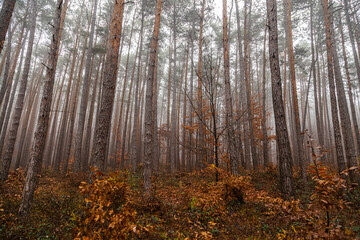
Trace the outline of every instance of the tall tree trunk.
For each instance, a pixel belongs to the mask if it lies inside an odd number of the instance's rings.
[[[71,105],[69,111],[70,111],[69,122],[69,127],[68,131],[70,136],[64,148],[64,154],[65,154],[64,158],[65,162],[64,165],[63,172],[66,172],[68,168],[68,164],[71,152],[71,148],[74,136],[75,135],[74,130],[76,115],[77,110],[76,107],[77,106],[80,88],[81,78],[82,69],[85,57],[86,45],[88,37],[89,29],[88,30],[85,39],[85,43],[82,51],[80,63],[78,70],[77,79],[75,90],[72,95],[72,100],[70,101]],[[75,53],[77,54],[77,49],[75,49]]]
[[[233,123],[233,110],[231,90],[230,81],[230,71],[229,48],[228,37],[228,33],[227,6],[227,1],[223,0],[223,33],[224,67],[224,78],[225,90],[226,122],[227,129],[228,145],[228,151],[230,158],[230,168],[233,175],[239,175],[239,168],[238,155],[236,149],[236,144],[234,128]]]
[[[5,96],[6,90],[11,83],[15,72],[15,70],[17,63],[18,58],[21,49],[24,44],[27,34],[27,29],[26,34],[25,30],[27,23],[27,18],[25,18],[22,25],[18,38],[17,45],[15,52],[15,56],[11,68],[10,66],[11,58],[10,60],[11,52],[11,44],[8,44],[7,50],[8,49],[6,61],[5,71],[4,73],[2,85],[0,91],[0,105],[3,105],[3,101]],[[25,12],[25,17],[26,15],[27,17],[30,6],[30,0],[28,0],[28,3]],[[9,42],[12,38],[13,33],[9,32]],[[25,38],[23,40],[24,34],[25,33],[25,34]]]
[[[121,169],[123,169],[124,165],[127,166],[129,165],[127,164],[125,164],[127,158],[125,158],[125,157],[126,137],[128,125],[129,125],[128,122],[130,121],[129,117],[130,109],[131,105],[130,105],[132,93],[133,84],[136,66],[137,57],[139,49],[139,42],[138,45],[136,49],[135,59],[134,60],[131,78],[127,102],[126,111],[124,121],[125,121],[123,131],[122,140],[122,144],[121,149],[122,147],[121,154]]]
[[[251,12],[251,8],[250,6],[250,11],[247,15],[247,1],[249,0],[245,0],[245,9],[244,32],[244,53],[245,57],[244,61],[245,77],[246,90],[247,108],[247,112],[249,128],[250,138],[251,150],[253,165],[254,170],[258,168],[260,163],[256,152],[254,134],[253,122],[252,103],[251,91],[250,74],[251,70],[250,61],[250,57],[249,40],[250,40],[248,32],[251,29],[248,29],[250,25],[248,22],[248,16],[249,14],[250,17]]]
[[[349,2],[348,0],[343,0],[344,4],[344,8],[346,21],[348,29],[348,33],[350,38],[351,46],[353,54],[354,62],[355,60],[355,64],[357,76],[357,78],[360,85],[360,69],[359,56],[356,49],[355,44],[354,33],[353,31],[355,26],[354,25],[350,18],[349,9],[350,9]],[[360,51],[359,49],[358,51]]]
[[[154,73],[153,88],[153,92],[152,115],[153,121],[152,119],[153,125],[153,139],[151,160],[152,172],[153,174],[158,172],[159,168],[159,153],[158,148],[159,150],[158,127],[158,120],[157,122],[158,116],[158,66],[158,62],[159,58],[157,56],[156,59]]]
[[[176,135],[177,123],[178,116],[177,115],[177,90],[178,86],[177,69],[177,30],[178,32],[177,25],[176,13],[177,11],[176,4],[176,0],[173,4],[172,20],[173,42],[174,46],[173,53],[173,68],[172,73],[173,71],[172,84],[172,96],[171,119],[171,128],[170,149],[171,147],[170,154],[170,170],[173,174],[177,168],[178,156],[177,147],[177,143],[178,145],[177,138],[178,136]]]
[[[170,127],[170,107],[171,97],[171,93],[172,65],[172,59],[173,61],[172,54],[172,48],[171,39],[172,35],[170,35],[169,48],[169,64],[168,77],[167,96],[167,143],[166,162],[167,164],[170,168],[171,160],[171,150],[170,140],[171,136]]]
[[[123,113],[124,107],[125,95],[127,88],[128,77],[129,65],[131,49],[132,38],[134,30],[134,22],[136,14],[134,13],[132,21],[130,26],[131,26],[130,34],[129,39],[128,51],[126,61],[125,72],[123,80],[122,94],[121,99],[120,109],[119,120],[118,118],[119,124],[118,123],[119,128],[119,134],[121,134],[121,128],[123,120]],[[125,143],[126,142],[121,142],[121,145],[124,145]],[[126,129],[124,127],[123,132],[125,131],[126,133]],[[125,121],[127,121],[126,118]],[[120,160],[123,161],[123,159]],[[120,141],[120,136],[119,139]]]
[[[72,104],[71,106],[70,100],[71,94],[71,90],[74,85],[73,81],[74,75],[77,56],[79,43],[79,33],[80,25],[81,21],[78,21],[78,23],[76,27],[76,37],[72,54],[72,61],[69,75],[68,84],[66,92],[65,100],[64,104],[65,108],[63,116],[59,130],[59,139],[58,144],[55,155],[55,158],[63,159],[65,162],[62,172],[66,175],[68,159],[64,157],[66,152],[64,147],[66,136],[66,131],[68,127],[67,123],[69,122],[70,123],[69,119],[71,119],[71,113],[69,116],[69,111],[70,113]],[[83,11],[81,10],[84,8],[81,8],[80,16],[80,20],[81,19]],[[82,7],[84,3],[84,0],[83,0]],[[71,132],[71,137],[72,135],[72,130]],[[69,140],[72,141],[72,138]]]
[[[205,0],[203,0],[202,3],[202,7],[200,21],[199,45],[198,66],[197,72],[198,78],[198,86],[197,93],[198,107],[197,111],[199,112],[198,127],[199,130],[198,135],[198,141],[196,165],[196,169],[198,170],[202,168],[203,160],[205,156],[205,146],[203,145],[204,141],[204,127],[202,122],[203,120],[203,109],[202,88],[202,80],[203,82],[202,75],[202,56],[203,48],[202,50],[203,40],[203,29],[204,25],[205,9]]]
[[[340,129],[338,114],[337,102],[335,90],[334,75],[334,68],[332,48],[332,35],[330,25],[331,23],[329,18],[330,18],[328,6],[328,0],[323,0],[324,18],[325,18],[326,36],[327,58],[328,77],[330,92],[331,109],[333,125],[335,141],[336,150],[336,154],[339,172],[343,172],[346,168],[346,164],[345,159],[343,153],[342,139]]]
[[[131,141],[131,147],[130,162],[133,167],[134,170],[137,162],[138,162],[137,157],[137,152],[141,149],[138,149],[139,144],[138,144],[139,122],[139,111],[140,107],[139,100],[139,85],[140,87],[142,68],[141,70],[142,64],[143,42],[144,23],[145,19],[145,7],[144,0],[142,0],[141,5],[141,19],[140,34],[139,32],[140,38],[140,47],[138,56],[138,60],[137,73],[135,84],[135,96],[134,100],[135,102],[133,120],[133,125]]]
[[[239,59],[240,74],[239,75],[240,80],[239,82],[241,86],[243,82],[245,82],[245,72],[244,63],[243,48],[241,38],[242,35],[241,31],[240,20],[240,16],[238,2],[239,1],[235,0],[236,13],[237,29],[237,39],[238,43]],[[238,128],[239,134],[238,139],[238,143],[240,151],[239,150],[241,160],[241,164],[243,168],[246,168],[246,165],[243,152],[242,140],[241,127],[241,123],[240,118],[242,114],[242,100],[243,96],[242,91],[243,91],[241,87],[239,92],[238,107],[238,119],[239,117],[238,124]],[[244,147],[247,148],[247,146]]]
[[[289,58],[290,70],[291,82],[292,94],[292,98],[294,110],[295,120],[295,136],[297,144],[297,153],[299,162],[298,162],[300,169],[300,173],[303,180],[306,181],[306,177],[305,156],[304,152],[303,141],[301,131],[300,119],[298,99],[297,91],[296,78],[295,63],[295,59],[293,43],[292,27],[291,4],[291,0],[283,0],[285,15],[285,25],[288,54]]]
[[[111,118],[114,104],[115,90],[118,67],[118,56],[120,44],[120,40],[122,31],[122,24],[124,9],[124,0],[115,0],[115,4],[113,10],[107,48],[107,56],[105,64],[103,85],[101,102],[100,105],[100,111],[96,123],[94,140],[93,144],[94,148],[92,152],[91,165],[92,166],[100,170],[104,170],[105,164],[107,145],[108,147],[109,132],[111,125]]]
[[[313,18],[313,4],[311,4],[310,7],[310,22],[311,46],[312,64],[314,64],[313,71],[313,76],[314,94],[315,110],[316,126],[318,137],[319,142],[320,146],[323,146],[324,144],[323,129],[322,129],[320,121],[321,121],[319,110],[318,97],[317,78],[315,64],[315,57],[314,38]]]
[[[344,87],[341,70],[336,47],[336,42],[335,37],[333,17],[332,13],[328,9],[327,11],[329,23],[331,42],[331,47],[333,58],[336,87],[338,99],[338,103],[341,108],[339,108],[340,112],[340,120],[342,131],[344,137],[345,153],[346,153],[347,165],[348,168],[353,167],[358,165],[358,161],[357,158],[354,144],[354,140],[352,132],[350,116],[345,92]],[[350,177],[353,178],[353,171],[350,172]]]
[[[16,169],[27,164],[26,159],[27,159],[24,155],[29,149],[28,145],[30,145],[35,121],[37,112],[38,104],[33,104],[34,102],[39,103],[40,94],[36,94],[34,88],[39,90],[40,82],[42,78],[45,67],[46,66],[42,65],[37,72],[37,74],[35,77],[35,70],[32,78],[36,81],[33,81],[32,86],[29,90],[26,98],[24,99],[27,104],[26,108],[26,115],[23,116],[23,119],[31,119],[28,123],[22,120],[22,126],[18,126],[22,129],[18,144],[18,152],[16,158],[15,165],[15,169]],[[24,141],[30,139],[27,143]]]
[[[81,167],[84,172],[88,170],[88,160],[91,155],[90,147],[91,143],[92,135],[91,131],[93,124],[95,108],[95,104],[97,95],[98,84],[99,80],[99,73],[102,71],[103,57],[100,57],[97,69],[98,69],[96,74],[95,81],[93,84],[93,88],[91,101],[90,106],[90,111],[88,117],[88,122],[86,128],[86,136],[85,140],[84,149],[85,150],[83,156],[82,165]]]
[[[8,124],[10,119],[10,116],[12,112],[12,107],[14,103],[15,95],[17,91],[17,87],[19,82],[20,75],[23,61],[23,57],[25,48],[22,48],[21,53],[20,62],[18,66],[17,75],[15,78],[14,86],[12,88],[11,96],[9,101],[9,105],[7,108],[3,107],[1,114],[1,118],[5,117],[4,120],[3,124],[0,124],[1,127],[2,125],[2,128],[0,140],[0,153],[2,153],[2,150],[4,146],[5,141],[5,137],[7,133]],[[6,112],[6,117],[5,115]]]
[[[55,109],[55,112],[51,112],[50,119],[54,119],[52,121],[52,126],[50,123],[50,129],[52,130],[47,132],[47,137],[45,138],[49,141],[45,144],[44,156],[45,160],[44,163],[44,167],[48,167],[52,159],[52,165],[54,170],[58,172],[60,170],[60,166],[62,159],[60,158],[55,158],[56,156],[56,152],[54,146],[58,146],[59,145],[58,138],[57,130],[61,127],[57,126],[58,120],[58,116],[61,111],[60,108],[61,108],[60,103],[62,99],[62,94],[66,76],[70,58],[70,53],[69,56],[66,62],[66,66],[64,71],[62,80],[59,87],[58,86],[57,92],[54,96],[54,100],[57,98],[56,104],[53,100],[53,105],[50,109]],[[61,77],[61,73],[60,75],[59,79]]]
[[[58,0],[56,6],[56,12],[53,27],[54,31],[51,38],[51,45],[49,54],[45,85],[43,89],[43,94],[40,105],[40,109],[37,129],[34,138],[34,142],[30,161],[29,162],[28,169],[25,181],[19,213],[22,218],[26,217],[29,213],[33,197],[38,181],[38,174],[40,173],[46,138],[46,134],[48,130],[50,110],[52,99],[55,76],[59,51],[59,46],[63,27],[63,23],[65,18],[68,0]]]
[[[0,128],[4,127],[3,126],[3,120],[5,113],[7,109],[7,105],[8,101],[7,99],[9,96],[12,84],[9,84],[8,79],[10,66],[11,60],[12,39],[12,35],[10,32],[8,40],[9,42],[7,47],[8,49],[7,53],[4,55],[3,59],[6,59],[6,65],[2,83],[3,83],[2,88],[4,88],[0,90],[5,90],[6,92],[4,98],[5,100],[1,110],[0,123]],[[20,61],[20,66],[22,65],[23,55],[24,49],[26,48],[22,47]],[[20,69],[18,66],[18,70],[21,70],[21,66]],[[1,146],[0,151],[1,153],[2,148]],[[8,27],[11,28],[11,26]],[[0,75],[1,77],[1,73]]]
[[[11,19],[12,15],[16,2],[16,0],[4,0],[4,1],[0,14],[0,54],[1,54],[5,40],[6,35]]]
[[[292,167],[290,144],[288,135],[283,102],[281,84],[280,67],[279,63],[278,44],[277,15],[277,7],[276,0],[267,0],[267,15],[269,30],[269,55],[272,84],[272,92],[275,121],[277,141],[279,173],[280,175],[279,181],[283,199],[290,200],[294,195],[294,191]]]
[[[339,18],[339,27],[341,35],[342,47],[346,76],[347,81],[349,98],[350,104],[351,115],[355,134],[355,137],[357,149],[357,155],[360,156],[360,135],[359,130],[356,113],[353,93],[349,70],[348,61],[345,44],[343,29],[342,25],[341,16]]]
[[[146,196],[150,197],[151,191],[151,163],[153,151],[153,131],[154,125],[153,112],[153,89],[154,83],[153,83],[155,76],[156,61],[158,53],[158,42],[160,27],[161,10],[162,4],[162,0],[157,0],[155,18],[154,29],[151,42],[150,49],[150,57],[147,78],[146,98],[145,119],[145,129],[144,152],[145,156],[144,157],[144,189]]]
[[[264,165],[265,167],[269,166],[268,147],[267,124],[266,126],[266,122],[267,117],[266,104],[266,48],[267,32],[267,28],[266,26],[264,36],[263,55],[263,69],[262,73],[263,81],[263,91],[262,93],[263,101],[262,105],[263,109],[262,129],[263,135],[263,157]]]
[[[36,0],[33,0],[32,11],[32,17],[30,29],[30,33],[25,62],[24,69],[16,103],[15,111],[14,112],[12,125],[10,129],[10,134],[8,140],[7,148],[4,155],[2,172],[1,176],[1,180],[6,180],[8,175],[13,154],[15,146],[16,138],[23,108],[25,95],[28,81],[28,77],[30,68],[32,53],[34,39],[35,35],[35,31],[37,14],[37,4]]]
[[[242,35],[240,24],[240,19],[239,6],[238,1],[235,1],[236,12],[237,34],[238,45],[240,64],[240,85],[246,84],[245,83],[245,61],[243,52]],[[242,167],[246,168],[250,166],[249,165],[248,163],[250,158],[250,145],[248,137],[249,133],[248,132],[248,122],[243,121],[245,122],[242,123],[242,121],[238,120],[238,124],[239,132],[241,132],[241,125],[243,125],[243,134],[238,137],[240,151],[242,151],[242,135],[244,136],[244,158],[241,162]],[[246,92],[245,88],[240,88],[240,95],[238,105],[239,103],[239,114],[238,119],[242,115],[247,107],[246,106]],[[241,158],[242,156],[243,154],[241,154]]]
[[[87,52],[85,68],[85,74],[83,80],[83,90],[82,88],[80,107],[78,122],[76,135],[74,161],[74,171],[78,173],[81,169],[81,151],[83,144],[82,139],[83,141],[83,136],[85,125],[86,112],[88,103],[88,95],[90,83],[91,75],[90,73],[91,61],[93,53],[93,43],[95,28],[96,19],[97,7],[98,0],[95,0],[94,5],[92,17],[90,34]]]
[[[194,67],[195,69],[194,60],[194,48],[195,28],[195,23],[192,24],[191,33],[191,63],[190,84],[190,101],[192,102],[194,101],[193,97],[194,93]],[[194,142],[193,136],[193,132],[189,130],[188,139],[189,144],[188,151],[188,161],[187,170],[188,172],[192,171],[193,167],[193,140]],[[188,110],[190,111],[189,124],[192,130],[194,120],[193,117],[193,109],[191,108]],[[195,0],[193,0],[193,11],[195,12],[196,9]]]
[[[189,156],[185,153],[187,153],[188,143],[187,139],[185,125],[186,127],[187,117],[187,96],[188,92],[187,88],[188,82],[188,70],[189,50],[189,44],[187,44],[186,51],[186,55],[185,72],[184,76],[185,78],[184,83],[184,87],[183,106],[183,116],[182,131],[183,129],[182,136],[182,156],[181,158],[184,166],[183,170],[188,169],[188,164],[190,163],[186,160]]]

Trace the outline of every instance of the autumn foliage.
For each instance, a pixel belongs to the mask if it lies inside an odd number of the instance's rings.
[[[127,183],[127,174],[125,173],[115,172],[106,177],[100,171],[95,171],[90,184],[82,182],[79,188],[81,194],[84,198],[85,202],[85,213],[83,217],[78,219],[80,225],[75,229],[78,233],[75,239],[120,239],[129,238],[134,233],[136,233],[136,227],[134,223],[136,211],[131,208],[131,201],[129,201],[128,197],[130,189]]]
[[[134,173],[116,172],[105,174],[95,171],[89,184],[88,175],[68,174],[65,179],[45,170],[41,178],[30,221],[22,223],[17,217],[17,208],[20,200],[24,174],[21,170],[12,172],[7,182],[1,185],[0,208],[0,239],[37,239],[47,236],[52,239],[244,239],[248,238],[259,239],[354,239],[359,236],[359,204],[360,194],[357,185],[348,182],[321,162],[309,167],[309,182],[305,184],[296,177],[297,190],[297,198],[290,201],[283,200],[278,189],[277,170],[273,167],[249,173],[243,171],[242,176],[235,177],[211,164],[204,170],[191,173],[180,173],[173,176],[164,173],[152,178],[154,189],[152,197],[148,199],[144,197],[142,189],[142,176]],[[215,172],[219,172],[219,182],[215,181]],[[355,167],[352,172],[359,171]],[[341,176],[347,176],[348,171]]]

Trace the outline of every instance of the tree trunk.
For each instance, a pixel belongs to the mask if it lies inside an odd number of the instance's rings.
[[[334,68],[332,48],[332,35],[330,25],[331,23],[329,18],[330,16],[328,12],[329,11],[328,6],[328,0],[323,0],[323,5],[325,22],[326,32],[327,59],[328,76],[330,92],[331,109],[333,125],[335,141],[336,150],[336,154],[339,172],[343,172],[346,168],[346,164],[345,159],[343,153],[342,139],[340,129],[338,114],[337,102],[335,90],[334,75]]]
[[[244,63],[243,48],[241,38],[242,34],[241,31],[240,20],[240,16],[238,2],[239,1],[235,0],[236,13],[237,27],[237,39],[238,43],[239,59],[240,74],[239,75],[240,80],[239,82],[241,86],[245,80],[245,72]],[[238,139],[238,143],[240,151],[239,152],[241,160],[241,164],[243,168],[246,168],[246,165],[243,152],[243,146],[242,135],[245,135],[241,133],[241,123],[240,119],[242,112],[242,102],[243,96],[242,91],[243,91],[241,87],[239,92],[238,107],[238,128],[239,134]],[[247,148],[247,146],[244,147]]]
[[[350,38],[351,45],[356,68],[357,78],[360,85],[360,65],[357,51],[355,45],[354,33],[353,32],[355,26],[354,25],[351,21],[349,11],[350,8],[348,0],[343,0],[344,4],[344,8],[346,21],[348,29],[348,33]]]
[[[2,181],[6,180],[9,172],[11,162],[13,155],[18,129],[23,108],[25,95],[28,81],[28,77],[30,68],[32,53],[34,39],[35,35],[35,31],[37,14],[37,4],[36,0],[33,0],[32,13],[32,17],[30,29],[30,33],[25,62],[24,69],[16,103],[16,105],[13,117],[12,125],[10,129],[10,134],[8,140],[7,148],[4,155],[2,172],[1,177]]]
[[[96,19],[97,7],[98,0],[95,0],[94,5],[92,17],[90,34],[87,52],[85,68],[85,74],[83,80],[83,90],[82,88],[80,107],[78,122],[76,135],[74,161],[74,171],[78,173],[81,169],[81,152],[83,144],[82,142],[85,125],[86,112],[88,103],[88,95],[91,77],[90,70],[93,51],[93,43],[95,28]]]
[[[188,70],[189,50],[189,44],[187,44],[186,50],[186,54],[185,73],[184,87],[183,106],[183,122],[182,131],[183,129],[182,136],[182,156],[181,158],[183,162],[184,166],[183,170],[186,169],[188,169],[188,165],[189,163],[186,159],[190,157],[186,154],[189,146],[186,134],[186,129],[185,129],[187,117],[187,96],[188,92],[187,88],[188,82]]]
[[[199,112],[198,127],[199,130],[198,135],[197,155],[196,164],[196,169],[198,170],[203,167],[202,166],[205,153],[205,146],[203,145],[204,141],[204,127],[202,122],[203,118],[203,109],[202,88],[202,53],[203,51],[202,47],[203,43],[203,29],[204,25],[205,9],[205,0],[203,0],[202,3],[202,7],[200,21],[199,45],[198,66],[197,72],[198,78],[198,89],[197,93],[198,107],[197,111]]]
[[[262,129],[263,133],[263,155],[264,165],[265,167],[269,166],[268,147],[267,124],[266,126],[266,122],[267,117],[266,104],[266,46],[267,32],[267,28],[266,26],[264,36],[263,55],[263,70],[262,74],[263,80],[263,94],[262,92],[263,101],[262,105],[263,109]]]
[[[178,136],[176,135],[177,123],[178,116],[177,115],[177,90],[178,86],[177,69],[177,31],[178,31],[177,27],[176,10],[177,12],[176,6],[176,2],[173,3],[172,21],[173,41],[174,46],[173,53],[173,68],[172,73],[173,71],[172,84],[172,94],[171,117],[171,128],[170,149],[171,147],[170,154],[170,169],[171,173],[174,173],[177,168],[178,157],[177,146],[177,138]]]
[[[321,120],[319,111],[318,96],[317,80],[315,64],[315,54],[314,43],[313,16],[313,6],[311,3],[310,8],[310,15],[311,43],[311,51],[313,68],[313,75],[314,95],[315,108],[316,126],[320,147],[321,146],[325,145],[324,144],[323,130],[321,126]]]
[[[51,45],[49,54],[45,85],[43,89],[43,94],[40,105],[40,109],[37,129],[34,138],[34,142],[31,157],[29,163],[20,207],[19,212],[20,217],[25,218],[29,213],[33,197],[38,181],[38,174],[40,173],[46,138],[46,134],[48,130],[50,110],[52,99],[54,82],[59,51],[59,45],[61,37],[68,1],[58,0],[56,7],[56,12],[53,27],[54,31],[51,38]]]
[[[347,166],[348,168],[357,166],[358,164],[354,143],[354,140],[352,132],[350,116],[345,92],[344,87],[341,70],[336,47],[336,42],[335,38],[333,16],[329,9],[327,10],[329,25],[328,24],[331,41],[331,48],[333,59],[335,77],[336,87],[337,94],[339,107],[342,132],[344,139],[345,150],[347,162]],[[351,171],[350,176],[352,179],[353,175],[353,171]]]
[[[349,70],[348,61],[345,44],[343,29],[342,25],[341,16],[339,19],[339,27],[341,35],[342,47],[346,76],[348,86],[348,90],[350,105],[351,114],[355,135],[355,137],[357,149],[357,155],[360,156],[360,136],[358,124],[357,120],[353,93]]]
[[[22,48],[21,53],[20,62],[18,66],[17,74],[15,78],[14,86],[12,87],[11,96],[9,101],[9,105],[7,108],[3,107],[1,114],[1,118],[5,117],[4,118],[4,122],[0,124],[1,127],[2,125],[2,128],[0,140],[0,153],[2,153],[2,150],[4,146],[5,141],[5,137],[7,133],[8,123],[9,125],[10,115],[11,115],[15,97],[16,91],[17,93],[17,88],[19,81],[22,65],[23,61],[23,57],[25,48]],[[6,117],[5,115],[6,112]]]
[[[252,102],[251,91],[250,74],[251,68],[249,60],[250,56],[249,40],[250,40],[248,33],[250,24],[248,23],[247,4],[247,0],[245,0],[245,10],[244,31],[244,51],[245,57],[244,61],[245,77],[246,90],[247,108],[247,112],[249,128],[250,140],[251,148],[251,152],[254,170],[256,170],[259,166],[259,160],[256,152],[254,134],[253,123]],[[251,13],[251,6],[250,8],[249,17]]]
[[[95,133],[91,161],[91,166],[104,171],[105,163],[107,145],[108,147],[109,132],[111,125],[111,119],[114,102],[116,81],[118,66],[118,56],[120,44],[120,39],[122,31],[122,24],[124,9],[124,0],[115,0],[115,4],[113,10],[107,48],[107,56],[105,64],[103,85],[101,102],[97,120],[95,129]]]
[[[277,11],[276,0],[267,0],[267,15],[269,30],[269,55],[272,84],[272,92],[275,121],[277,141],[279,173],[280,175],[279,181],[283,199],[290,200],[294,195],[294,191],[292,167],[290,144],[288,135],[283,102],[281,84],[280,67],[279,63],[278,44],[277,15]]]
[[[142,0],[141,5],[141,19],[140,34],[139,32],[140,38],[140,46],[138,58],[137,74],[135,84],[135,96],[134,100],[135,102],[133,120],[133,125],[131,141],[131,147],[130,162],[133,167],[134,170],[136,166],[137,161],[138,163],[137,156],[137,152],[141,149],[138,149],[139,144],[138,144],[139,122],[139,110],[140,106],[139,101],[139,85],[140,87],[142,68],[141,70],[142,64],[143,42],[143,38],[145,15],[145,7],[144,0]]]
[[[0,54],[1,54],[5,40],[6,35],[11,19],[12,15],[16,2],[16,0],[4,0],[4,1],[0,14]]]
[[[151,42],[150,49],[150,57],[147,78],[146,98],[145,119],[145,129],[144,152],[144,187],[145,195],[149,197],[151,193],[151,165],[153,145],[153,131],[154,125],[152,109],[153,111],[153,89],[154,83],[153,83],[155,76],[156,61],[158,53],[158,40],[160,28],[161,9],[162,5],[162,0],[157,0],[155,18],[154,29]]]
[[[230,67],[229,52],[228,33],[227,24],[228,26],[227,13],[227,1],[223,0],[223,36],[224,72],[225,95],[226,117],[227,134],[228,140],[228,152],[230,159],[230,168],[233,175],[239,175],[239,168],[238,155],[236,149],[236,144],[234,128],[233,123],[233,110],[231,90],[230,81]]]
[[[126,111],[124,120],[125,122],[123,130],[122,141],[121,159],[121,169],[123,169],[124,165],[127,166],[129,165],[127,164],[125,164],[127,158],[125,158],[125,157],[126,137],[128,125],[129,120],[130,122],[129,115],[131,105],[130,104],[131,100],[134,77],[136,65],[137,57],[139,49],[139,42],[138,45],[136,49],[136,54],[134,60],[131,78],[127,102]]]
[[[291,82],[292,92],[292,98],[294,110],[295,118],[295,136],[297,144],[297,153],[299,162],[298,162],[300,169],[300,173],[303,180],[306,181],[306,174],[305,159],[303,143],[303,139],[301,133],[300,117],[297,90],[296,79],[295,64],[295,60],[293,42],[292,30],[291,9],[291,0],[283,0],[285,15],[285,23],[287,46],[289,59],[290,69]]]

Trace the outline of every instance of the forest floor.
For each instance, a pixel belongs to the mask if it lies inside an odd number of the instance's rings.
[[[124,174],[116,173],[101,176],[99,181],[86,185],[87,175],[69,174],[65,177],[46,170],[42,172],[34,200],[30,217],[25,221],[18,219],[17,214],[20,202],[24,179],[24,173],[20,170],[12,172],[7,182],[0,185],[0,239],[171,239],[360,239],[360,190],[354,186],[346,186],[334,175],[324,168],[320,170],[321,180],[310,175],[306,184],[295,173],[296,199],[290,202],[281,200],[276,170],[272,168],[250,173],[245,171],[242,177],[231,177],[222,172],[219,183],[215,181],[215,167],[209,167],[206,171],[191,173],[180,173],[173,175],[162,173],[153,178],[153,187],[152,197],[144,197],[141,174]]]

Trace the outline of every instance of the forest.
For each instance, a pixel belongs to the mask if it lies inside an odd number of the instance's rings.
[[[360,239],[360,0],[39,0],[0,0],[0,239],[215,239]]]

